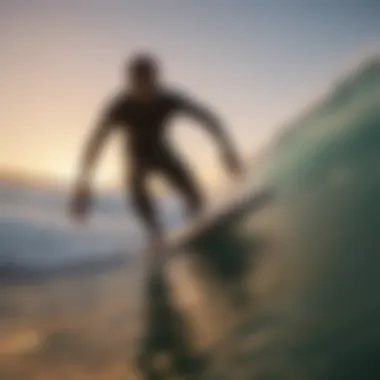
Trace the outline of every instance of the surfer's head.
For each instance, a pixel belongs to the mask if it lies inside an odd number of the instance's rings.
[[[138,54],[134,56],[127,62],[126,71],[128,82],[131,87],[133,91],[140,92],[150,91],[156,87],[159,78],[159,65],[157,59],[153,55],[146,53]]]

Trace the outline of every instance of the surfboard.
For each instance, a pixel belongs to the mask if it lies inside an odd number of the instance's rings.
[[[232,225],[241,219],[264,206],[273,199],[273,192],[268,189],[262,189],[251,196],[246,198],[242,197],[221,208],[209,213],[187,225],[182,231],[171,237],[164,247],[163,264],[169,262],[171,257],[182,251],[188,254],[198,255],[203,262],[210,267],[211,274],[225,283],[233,284],[238,281],[247,266],[246,258],[251,255],[252,245],[242,240],[240,235],[235,234]],[[188,329],[185,322],[171,303],[169,290],[163,267],[159,267],[149,274],[147,283],[146,314],[147,318],[145,332],[139,358],[137,363],[145,379],[165,379],[175,375],[180,376],[187,374],[187,378],[197,378],[203,369],[206,359],[195,354],[189,344]]]
[[[223,206],[211,211],[206,211],[199,217],[187,224],[185,227],[169,236],[163,248],[169,256],[182,249],[187,248],[194,248],[199,241],[221,229],[224,229],[243,218],[247,215],[263,207],[274,199],[274,191],[270,188],[260,188],[252,195],[239,197],[231,201]]]

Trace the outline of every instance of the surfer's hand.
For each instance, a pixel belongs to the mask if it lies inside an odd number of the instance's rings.
[[[226,151],[224,154],[223,160],[225,165],[227,169],[232,175],[237,176],[243,176],[245,173],[245,169],[243,164],[239,157],[237,155],[230,151]]]
[[[88,215],[91,197],[89,185],[85,182],[81,182],[76,186],[72,200],[70,206],[70,213],[72,217],[75,221],[83,223]]]

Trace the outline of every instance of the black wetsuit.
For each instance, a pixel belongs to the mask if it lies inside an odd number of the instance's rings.
[[[182,96],[166,92],[159,94],[152,100],[146,102],[135,99],[131,96],[123,94],[115,98],[106,110],[103,124],[111,128],[121,129],[125,136],[126,149],[131,159],[131,164],[128,183],[131,193],[132,200],[136,209],[143,221],[150,230],[159,231],[159,224],[157,220],[147,182],[148,175],[154,172],[161,174],[185,197],[190,211],[196,213],[202,207],[202,197],[186,166],[171,148],[167,140],[166,131],[170,117],[179,112],[186,112],[198,116],[204,112],[192,103],[185,100]]]

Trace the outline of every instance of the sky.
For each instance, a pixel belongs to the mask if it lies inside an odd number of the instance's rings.
[[[249,156],[256,152],[282,124],[311,102],[348,68],[369,54],[380,50],[380,3],[375,0],[191,0],[64,0],[0,0],[0,170],[14,170],[31,175],[42,175],[66,181],[74,179],[81,148],[104,102],[118,90],[120,83],[120,68],[123,61],[136,51],[150,51],[159,56],[163,64],[166,84],[188,91],[193,96],[211,106],[223,120],[229,133],[244,156]],[[210,138],[195,124],[180,118],[172,126],[170,137],[203,181],[209,185],[219,183],[222,177],[218,151]],[[119,179],[120,165],[118,140],[116,135],[104,153],[97,177],[100,184]]]

